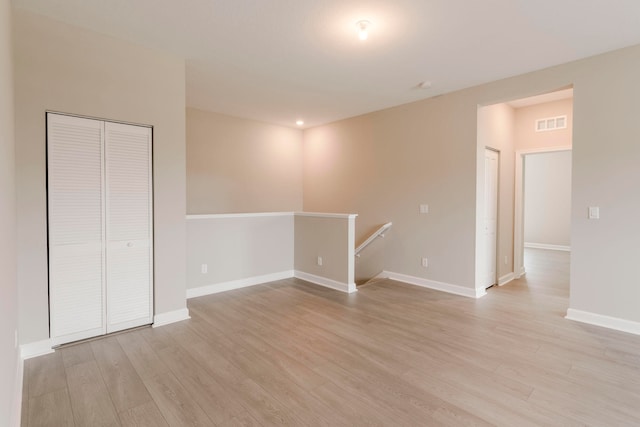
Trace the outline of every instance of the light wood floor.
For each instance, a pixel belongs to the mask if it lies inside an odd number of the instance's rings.
[[[191,320],[155,329],[146,328],[77,345],[25,362],[23,426],[175,425],[228,426],[278,425],[313,426],[357,426],[488,425],[519,426],[584,425],[605,426],[640,425],[640,337],[576,323],[563,318],[568,305],[568,253],[527,250],[527,278],[490,290],[488,295],[477,301],[385,280],[361,286],[356,294],[347,295],[292,279],[190,300]]]

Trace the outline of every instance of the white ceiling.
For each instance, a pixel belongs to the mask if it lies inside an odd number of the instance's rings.
[[[640,43],[640,0],[228,0],[13,0],[14,6],[150,47],[167,51],[186,59],[187,106],[289,126],[299,119],[305,120],[305,128],[409,102]],[[364,43],[357,38],[356,22],[362,19],[371,21],[370,38]],[[432,82],[431,89],[419,89],[418,84],[424,81]]]

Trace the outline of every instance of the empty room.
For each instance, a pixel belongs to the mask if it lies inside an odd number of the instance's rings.
[[[472,1],[204,0],[196,1],[0,0],[0,426],[234,426],[639,425],[640,413],[640,281],[634,266],[640,256],[640,144],[640,4],[636,1]]]

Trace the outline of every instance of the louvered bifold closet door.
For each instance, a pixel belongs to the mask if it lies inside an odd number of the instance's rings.
[[[152,207],[151,128],[106,122],[105,126],[106,138],[106,177],[107,207],[106,211],[107,255],[107,333],[152,323],[152,258]]]
[[[54,345],[86,338],[105,333],[104,310],[104,289],[103,214],[104,210],[103,167],[103,145],[104,141],[103,122],[99,121],[47,113],[48,201],[49,289],[51,338]]]

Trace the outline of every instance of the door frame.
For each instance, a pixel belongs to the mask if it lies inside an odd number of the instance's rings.
[[[485,289],[498,284],[499,280],[498,273],[499,262],[498,257],[499,247],[500,201],[500,180],[501,158],[501,150],[492,147],[486,146],[484,148],[485,153],[488,151],[494,152],[497,157],[496,170],[496,207],[495,242],[495,258],[493,283],[488,286],[482,285]],[[487,195],[489,194],[489,190],[485,185],[483,197],[484,199],[483,208],[486,210]],[[485,168],[484,173],[486,179],[487,170]],[[482,234],[483,238],[486,238],[486,232]]]
[[[519,278],[526,274],[524,263],[524,167],[524,159],[526,155],[547,153],[568,151],[572,151],[572,146],[556,146],[554,147],[548,147],[532,149],[517,150],[515,154],[515,176],[514,215],[514,272],[515,278]]]

